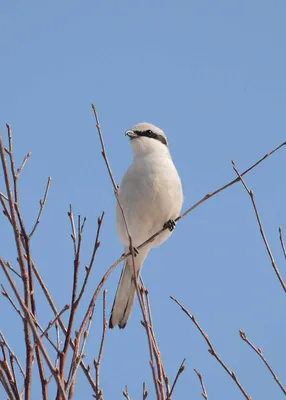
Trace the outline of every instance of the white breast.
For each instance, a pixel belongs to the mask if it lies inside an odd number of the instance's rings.
[[[127,171],[120,186],[119,197],[122,205],[134,246],[138,246],[152,235],[162,228],[165,222],[178,216],[181,210],[183,200],[183,196],[181,182],[175,167],[170,156],[154,154],[148,154],[143,157],[135,157],[133,163]],[[125,246],[129,246],[129,242],[120,208],[117,205],[117,228],[120,240]],[[171,235],[167,229],[164,233],[157,237],[151,245],[152,247],[157,246],[165,241]]]

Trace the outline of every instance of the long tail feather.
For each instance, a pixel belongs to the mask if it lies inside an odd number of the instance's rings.
[[[109,322],[109,327],[112,328],[117,325],[121,328],[125,327],[129,318],[131,314],[136,294],[136,288],[133,276],[133,269],[132,258],[128,257],[125,261],[124,265],[119,282],[118,286],[117,291],[113,305]],[[139,274],[143,264],[144,260],[148,253],[148,250],[142,251],[145,249],[142,249],[135,259],[135,268],[137,275],[136,279]]]

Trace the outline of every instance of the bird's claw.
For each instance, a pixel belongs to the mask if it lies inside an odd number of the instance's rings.
[[[172,219],[168,220],[164,225],[164,228],[168,228],[171,233],[175,228],[176,226],[176,222],[173,220]]]
[[[135,247],[133,247],[134,258],[135,257],[139,254],[139,253],[138,249]],[[132,255],[132,249],[130,245],[129,249]]]

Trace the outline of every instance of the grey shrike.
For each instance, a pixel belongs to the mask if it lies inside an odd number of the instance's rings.
[[[169,227],[151,242],[141,248],[135,258],[135,270],[138,278],[145,259],[151,248],[161,245],[170,235],[175,225],[174,220],[179,214],[182,208],[183,196],[181,181],[170,154],[166,135],[161,129],[149,123],[139,123],[130,130],[126,130],[126,135],[130,138],[132,150],[134,155],[133,162],[123,178],[119,191],[119,199],[123,209],[129,231],[132,239],[132,243],[135,248],[165,226]],[[125,327],[131,313],[136,293],[136,289],[133,276],[132,256],[126,258],[118,286],[108,326],[112,328],[118,324],[120,329]],[[125,252],[129,252],[130,243],[121,211],[117,203],[116,216],[117,228],[120,241],[125,247]]]

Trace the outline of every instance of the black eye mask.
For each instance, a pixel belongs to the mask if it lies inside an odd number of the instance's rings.
[[[144,131],[134,131],[137,135],[142,137],[144,136],[150,138],[152,138],[158,140],[162,143],[167,146],[167,142],[164,136],[155,133],[151,130],[148,130]]]

